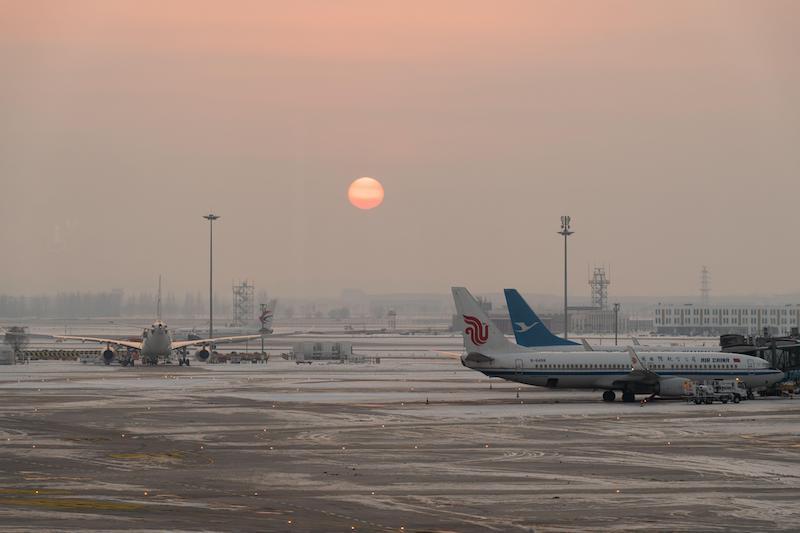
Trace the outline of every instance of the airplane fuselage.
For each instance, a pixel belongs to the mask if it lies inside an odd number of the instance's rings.
[[[628,353],[614,352],[571,352],[535,350],[516,353],[492,354],[490,360],[474,359],[467,355],[462,356],[462,365],[490,376],[531,385],[562,388],[620,390],[631,384],[626,380],[632,371],[631,360]],[[751,389],[765,388],[784,379],[784,373],[769,366],[765,360],[751,356],[723,353],[684,352],[680,353],[667,351],[639,353],[639,357],[649,370],[664,378],[677,377],[698,381],[718,379],[738,379]],[[647,392],[647,386],[637,385],[637,392]]]
[[[144,358],[154,359],[160,357],[169,357],[172,352],[172,338],[167,326],[164,322],[156,321],[150,328],[143,330],[141,356]]]

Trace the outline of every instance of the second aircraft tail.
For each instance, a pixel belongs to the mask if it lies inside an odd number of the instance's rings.
[[[528,347],[560,346],[571,345],[579,346],[579,343],[558,337],[549,330],[523,298],[516,289],[505,289],[504,292],[517,344],[521,346]]]

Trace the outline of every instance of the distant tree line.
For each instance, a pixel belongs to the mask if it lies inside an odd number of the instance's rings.
[[[0,294],[0,318],[84,318],[107,317],[155,317],[157,294],[153,292],[141,292],[137,294],[126,294],[121,289],[102,292],[64,292],[53,295],[19,296]],[[208,298],[201,292],[188,292],[183,295],[182,302],[172,292],[162,295],[162,317],[184,318],[203,317],[208,314]],[[230,312],[230,301],[215,296],[215,315]]]

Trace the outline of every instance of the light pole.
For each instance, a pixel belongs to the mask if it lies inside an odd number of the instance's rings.
[[[202,217],[209,221],[210,234],[209,263],[209,335],[209,339],[213,338],[213,222],[221,217],[211,213]]]
[[[618,318],[620,307],[620,303],[614,303],[613,306],[614,313],[615,319],[614,329],[615,339],[615,346],[618,345]]]
[[[567,237],[575,232],[570,231],[570,226],[571,216],[561,216],[561,231],[557,233],[564,236],[564,338],[568,339],[568,320],[567,273]]]

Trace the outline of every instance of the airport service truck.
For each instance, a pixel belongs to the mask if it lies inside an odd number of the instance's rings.
[[[725,404],[729,402],[738,403],[742,400],[747,398],[747,391],[743,384],[736,380],[727,380],[717,379],[715,380],[695,384],[689,400],[697,404],[712,404],[715,400]]]

